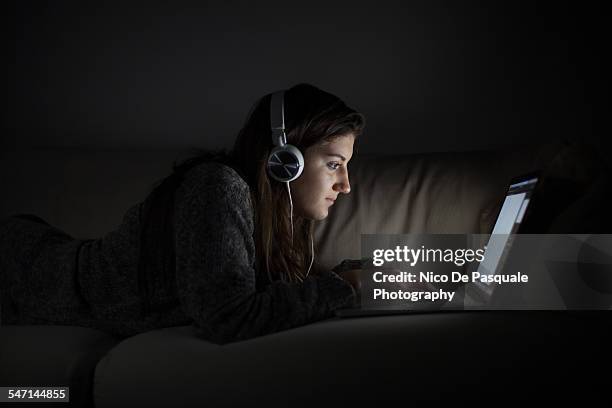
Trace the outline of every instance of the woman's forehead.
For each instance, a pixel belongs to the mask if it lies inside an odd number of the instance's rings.
[[[344,156],[347,160],[352,156],[354,141],[355,139],[353,134],[349,134],[345,136],[341,136],[316,144],[311,148],[318,153],[323,154],[338,154]]]

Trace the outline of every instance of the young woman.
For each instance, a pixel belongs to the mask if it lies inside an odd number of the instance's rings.
[[[364,128],[364,117],[334,96],[308,84],[300,84],[284,92],[264,96],[255,105],[231,152],[205,153],[174,166],[173,173],[162,181],[145,200],[129,209],[118,229],[96,240],[77,240],[34,216],[12,216],[0,223],[0,278],[2,306],[2,324],[44,324],[77,325],[96,328],[124,337],[157,328],[193,324],[201,337],[214,342],[221,343],[251,338],[330,317],[335,309],[354,305],[359,283],[349,271],[343,278],[331,271],[320,270],[314,265],[313,226],[315,221],[324,219],[340,194],[349,194],[350,188],[347,167],[353,153],[353,144]],[[272,129],[275,116],[284,119],[286,142],[303,154],[303,165],[297,178],[288,182],[278,175],[275,160],[283,160],[286,148],[279,153],[274,148],[283,144],[282,129]],[[270,106],[280,96],[281,105]]]

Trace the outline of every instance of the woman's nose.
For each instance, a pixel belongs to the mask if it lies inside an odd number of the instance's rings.
[[[340,179],[336,184],[334,189],[340,193],[348,194],[351,190],[350,185],[348,173],[349,172],[345,171]]]

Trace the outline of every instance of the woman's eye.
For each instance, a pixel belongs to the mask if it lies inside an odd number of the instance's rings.
[[[340,165],[340,163],[338,162],[330,162],[326,165],[332,170],[336,170]]]

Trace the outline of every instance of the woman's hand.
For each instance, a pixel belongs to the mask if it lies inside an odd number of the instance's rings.
[[[360,293],[361,289],[361,279],[362,269],[351,269],[349,270],[340,271],[336,272],[340,277],[348,282],[352,285],[356,292]]]

